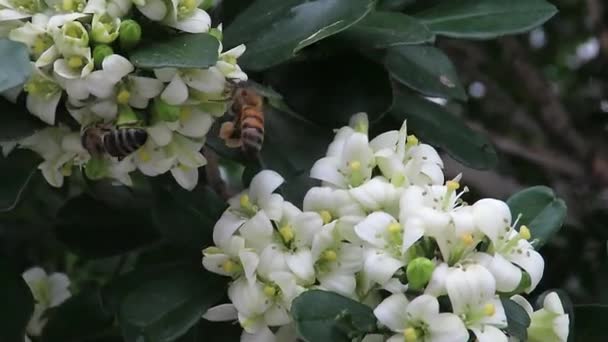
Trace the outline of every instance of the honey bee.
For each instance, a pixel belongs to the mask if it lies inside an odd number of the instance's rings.
[[[251,157],[257,155],[261,149],[264,139],[264,99],[253,87],[236,84],[233,90],[232,103],[229,110],[234,116],[233,121],[223,123],[220,129],[219,136],[225,141],[226,146],[234,148],[240,147],[246,155]]]
[[[116,127],[110,124],[95,124],[86,128],[83,132],[81,139],[83,147],[93,155],[98,156],[105,154],[122,159],[134,152],[146,143],[148,136],[147,130],[141,128],[127,127]]]

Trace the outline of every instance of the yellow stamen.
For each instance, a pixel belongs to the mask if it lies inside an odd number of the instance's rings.
[[[332,216],[330,212],[326,210],[323,210],[319,213],[323,221],[323,224],[327,224],[333,220]]]
[[[408,135],[406,139],[406,142],[407,146],[414,146],[418,145],[419,141],[417,137],[414,135]]]
[[[522,225],[520,228],[519,232],[519,236],[523,239],[528,240],[531,238],[531,233],[529,229],[526,225]]]
[[[474,240],[472,234],[468,233],[470,234],[463,234],[461,237],[461,239],[465,245],[469,246],[473,244],[474,242]]]
[[[355,160],[356,161],[350,161],[348,165],[351,170],[355,172],[360,170],[361,166],[361,163],[359,161]]]
[[[82,67],[84,63],[82,57],[78,56],[72,56],[68,58],[67,63],[70,68],[75,69]]]
[[[401,224],[400,224],[397,222],[392,222],[388,227],[388,232],[391,234],[395,234],[400,233],[402,229]]]
[[[485,305],[483,311],[484,309],[484,314],[487,316],[492,316],[495,314],[496,310],[494,304],[489,303]]]
[[[124,105],[128,104],[130,99],[131,94],[130,93],[127,89],[123,89],[121,90],[120,90],[116,97],[117,104],[118,103]]]
[[[222,265],[222,269],[227,273],[231,273],[235,271],[236,267],[236,264],[232,261],[230,260],[226,260]]]
[[[268,285],[266,286],[265,286],[263,290],[264,294],[268,297],[273,297],[276,295],[277,291],[275,287]]]
[[[247,194],[240,196],[240,205],[245,208],[251,206],[251,203],[248,195]]]
[[[281,236],[284,242],[287,243],[291,242],[294,238],[294,233],[293,229],[290,225],[286,225],[280,228],[279,229],[279,233]]]
[[[191,117],[192,113],[192,109],[189,107],[181,107],[180,110],[180,121],[184,122],[185,121],[186,121]]]
[[[456,181],[452,180],[446,182],[446,185],[449,192],[452,192],[460,188],[460,183]]]
[[[188,9],[192,9],[197,6],[195,0],[182,0],[181,3],[182,6]]]
[[[323,252],[323,254],[322,258],[326,261],[332,262],[337,260],[337,253],[333,250],[330,249]]]
[[[407,342],[416,342],[418,339],[418,333],[415,328],[411,328],[411,327],[404,330],[404,341]]]
[[[146,150],[142,149],[138,152],[138,153],[140,160],[144,162],[147,162],[151,160],[151,155]]]
[[[218,254],[222,252],[222,250],[220,248],[213,246],[206,248],[202,250],[202,253],[207,254]]]
[[[39,55],[41,55],[48,47],[47,42],[41,37],[37,37],[34,42],[33,46],[32,50],[33,49],[34,54]]]

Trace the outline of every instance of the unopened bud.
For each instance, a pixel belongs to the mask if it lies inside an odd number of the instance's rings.
[[[424,257],[418,257],[409,262],[408,266],[407,264],[406,274],[408,281],[408,288],[415,290],[422,289],[430,280],[433,272],[435,268],[435,264],[429,259]]]
[[[95,46],[93,51],[93,55],[94,63],[96,68],[101,69],[101,66],[104,59],[114,53],[113,49],[109,46],[104,44],[103,44]]]
[[[107,177],[108,166],[106,160],[102,158],[93,157],[86,163],[85,168],[85,174],[89,179],[94,180],[98,180]]]
[[[180,119],[180,107],[171,105],[168,104],[158,97],[154,99],[152,107],[152,112],[155,117],[155,119],[167,122],[174,122]]]
[[[141,27],[136,21],[130,19],[124,21],[120,24],[119,35],[119,40],[121,48],[127,50],[131,49],[139,43],[141,39],[142,34]]]

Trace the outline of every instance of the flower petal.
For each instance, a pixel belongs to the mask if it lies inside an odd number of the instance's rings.
[[[179,105],[183,103],[187,100],[189,92],[187,87],[180,75],[176,73],[173,78],[169,84],[164,90],[161,95],[161,99],[167,103],[171,105]]]
[[[442,342],[465,341],[469,341],[469,334],[462,320],[456,315],[449,313],[440,313],[439,315],[435,316],[429,325],[429,341],[434,342]]]
[[[277,172],[269,170],[263,170],[253,177],[250,184],[249,191],[250,200],[255,203],[267,201],[271,194],[284,182],[284,178],[280,176]]]
[[[497,328],[492,326],[487,325],[481,328],[471,328],[476,337],[479,342],[508,342],[508,338],[502,331]]]
[[[380,323],[388,327],[394,332],[401,331],[405,329],[408,318],[405,308],[407,308],[409,302],[404,294],[393,294],[382,301],[374,310],[374,314]]]
[[[315,274],[313,258],[310,250],[303,248],[292,254],[287,255],[285,259],[288,266],[293,273],[306,284],[312,284],[315,279]]]
[[[237,310],[233,304],[222,304],[209,308],[201,317],[207,320],[215,322],[222,321],[232,321],[237,319]]]
[[[225,242],[238,230],[241,225],[246,222],[242,217],[236,215],[227,209],[216,223],[214,227],[213,234],[213,240],[216,245],[221,245]]]
[[[329,183],[340,188],[345,188],[347,184],[345,179],[343,175],[339,172],[339,159],[335,157],[326,157],[319,160],[315,163],[311,169],[310,173],[310,177],[324,181]]]

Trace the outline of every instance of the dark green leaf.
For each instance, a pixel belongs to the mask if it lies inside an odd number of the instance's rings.
[[[528,31],[535,27],[540,25],[557,13],[555,6],[543,0],[452,0],[443,1],[438,5],[418,15],[429,27],[435,33],[451,37],[462,38],[485,39],[495,38],[502,35],[520,33]]]
[[[102,333],[112,325],[114,318],[112,314],[103,310],[101,303],[101,297],[98,289],[86,290],[71,298],[49,313],[49,320],[43,331],[42,338],[42,342],[79,342],[90,339]]]
[[[0,64],[0,93],[11,88],[18,86],[26,82],[30,75],[32,68],[30,62],[29,53],[26,45],[5,38],[0,40],[0,60],[4,62]]]
[[[38,171],[37,166],[41,159],[33,152],[26,150],[18,150],[13,152],[7,157],[0,156],[0,173],[2,177],[0,179],[0,212],[12,210],[20,200],[23,193],[34,176]]]
[[[201,266],[184,265],[169,269],[159,270],[154,277],[148,277],[132,290],[127,291],[120,305],[118,316],[126,342],[139,342],[150,341],[159,342],[172,341],[184,334],[200,320],[202,314],[212,305],[218,302],[224,294],[225,281],[221,278],[204,271]]]
[[[23,341],[26,326],[32,314],[34,306],[34,302],[30,290],[19,273],[9,263],[7,259],[0,259],[0,287],[3,293],[3,308],[0,312],[0,341]]]
[[[71,250],[78,255],[91,258],[112,256],[122,254],[136,248],[156,241],[158,237],[151,223],[142,212],[127,208],[114,208],[95,200],[88,195],[81,195],[70,200],[59,212],[58,217],[59,221],[55,228],[57,238]]]
[[[0,142],[6,142],[15,140],[29,136],[45,126],[44,123],[32,115],[26,110],[24,105],[18,105],[9,101],[4,98],[0,97],[0,108],[2,109],[2,113],[0,116]]]
[[[317,290],[312,290],[303,293],[294,300],[292,306],[292,313],[298,334],[307,341],[312,342],[329,342],[350,341],[354,338],[361,336],[376,329],[376,319],[370,307],[332,292]]]
[[[177,342],[228,342],[239,341],[242,331],[241,327],[233,322],[212,322],[202,319],[197,325],[190,329],[188,333],[180,338]]]
[[[507,319],[508,326],[506,330],[509,334],[509,335],[517,338],[522,341],[527,341],[527,329],[530,325],[530,317],[523,307],[518,304],[512,300],[507,298],[501,298],[501,300]]]
[[[281,1],[273,0],[258,0],[251,6],[241,13],[227,29],[224,36],[227,46],[233,46],[240,43],[247,43],[247,52],[239,61],[246,69],[257,70],[262,70],[287,60],[294,56],[298,51],[323,39],[347,29],[361,19],[372,9],[373,1],[367,0],[315,0],[311,1],[299,0]]]
[[[539,240],[534,244],[537,248],[547,243],[555,233],[557,233],[561,227],[567,214],[567,209],[564,201],[556,196],[552,189],[544,186],[535,186],[519,192],[510,197],[507,202],[514,217],[521,214],[518,225],[526,225],[530,230],[533,240]]]
[[[424,43],[434,41],[434,35],[423,23],[412,17],[396,12],[372,12],[362,20],[350,28],[339,35],[339,37],[347,40],[353,42],[358,45],[369,48],[384,48],[392,46]]]
[[[483,136],[467,127],[461,120],[447,111],[442,107],[406,91],[399,91],[395,100],[391,115],[399,120],[407,119],[408,130],[421,137],[424,142],[440,147],[458,161],[470,167],[478,169],[490,169],[497,163],[497,155],[491,143]]]
[[[412,4],[416,2],[416,0],[379,0],[378,3],[377,8],[378,10],[382,10],[399,11]]]
[[[385,65],[391,76],[401,83],[425,95],[446,98],[453,98],[461,100],[466,100],[467,96],[458,78],[455,68],[447,56],[440,50],[432,46],[404,46],[389,47],[385,60]]]
[[[135,66],[146,69],[152,69],[168,67],[181,68],[209,68],[217,63],[219,42],[214,36],[204,33],[198,34],[186,34],[171,38],[170,40],[158,42],[151,42],[138,47],[130,55],[130,59]]]
[[[574,336],[572,340],[579,342],[603,342],[608,340],[608,331],[606,328],[606,317],[608,317],[608,305],[592,304],[588,305],[578,305],[574,306],[574,312],[575,316],[574,329],[570,331],[570,335]]]

